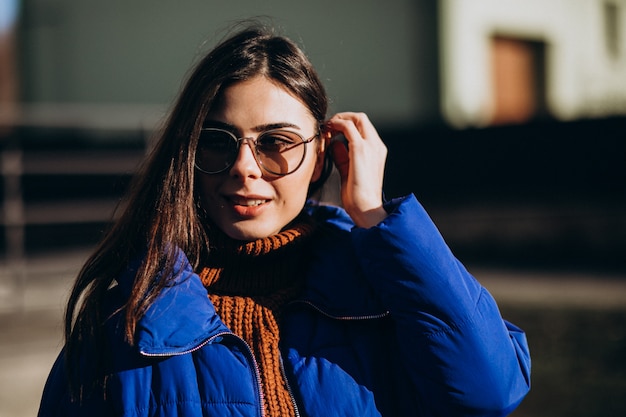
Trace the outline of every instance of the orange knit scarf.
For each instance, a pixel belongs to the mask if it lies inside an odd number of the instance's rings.
[[[280,332],[278,323],[282,307],[297,296],[302,287],[302,263],[304,254],[314,228],[311,223],[303,222],[274,236],[249,242],[239,242],[231,240],[223,235],[212,234],[210,254],[199,274],[209,293],[209,297],[224,324],[248,343],[259,367],[263,397],[263,405],[267,416],[294,416],[295,412],[293,402],[283,375],[279,348]]]

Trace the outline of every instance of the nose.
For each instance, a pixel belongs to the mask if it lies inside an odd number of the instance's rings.
[[[230,169],[229,172],[231,176],[243,178],[258,178],[262,177],[262,170],[255,156],[253,140],[250,138],[241,138],[237,156]]]

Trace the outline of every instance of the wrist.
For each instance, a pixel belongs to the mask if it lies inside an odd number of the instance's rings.
[[[373,208],[369,210],[361,211],[358,213],[348,213],[354,222],[356,226],[363,228],[368,228],[376,226],[386,218],[388,214],[384,207],[381,204],[380,206]]]

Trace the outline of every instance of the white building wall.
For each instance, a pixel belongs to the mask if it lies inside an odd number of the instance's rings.
[[[495,33],[511,36],[545,41],[547,46],[547,92],[548,109],[556,118],[567,119],[626,114],[626,0],[611,0],[619,6],[621,28],[620,51],[617,57],[611,57],[606,47],[603,8],[605,0],[441,0],[442,113],[447,120],[457,126],[479,126],[489,122],[493,105],[492,100],[490,38]]]

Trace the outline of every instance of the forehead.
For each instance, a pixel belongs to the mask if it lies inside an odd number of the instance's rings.
[[[256,77],[249,80],[239,82],[229,86],[222,92],[216,106],[210,111],[207,119],[228,124],[243,130],[253,129],[257,126],[266,125],[291,125],[301,129],[308,129],[316,124],[315,119],[307,106],[283,86],[264,77]]]

